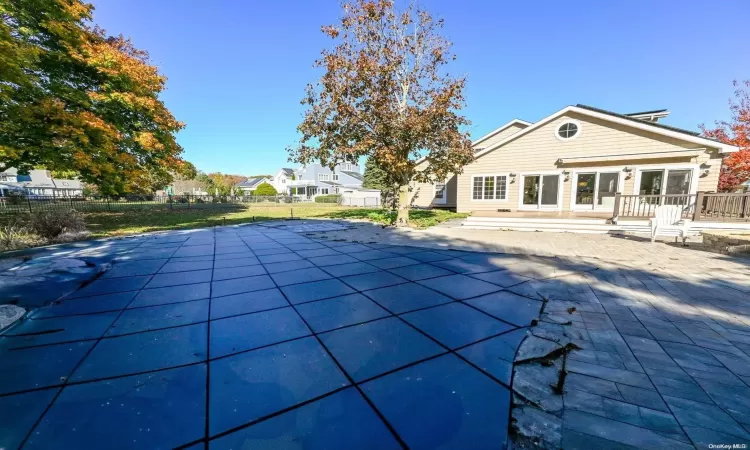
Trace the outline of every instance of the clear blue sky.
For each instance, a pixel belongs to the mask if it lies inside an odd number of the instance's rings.
[[[750,79],[750,60],[746,33],[750,7],[749,0],[588,0],[523,2],[490,0],[421,0],[421,4],[446,22],[445,35],[454,42],[457,59],[450,71],[468,76],[466,116],[472,121],[470,132],[475,139],[515,117],[534,122],[567,105],[582,103],[622,113],[668,107],[672,112],[665,123],[689,129],[728,117],[727,102],[732,93],[732,79]],[[95,21],[111,33],[130,36],[138,48],[146,49],[169,80],[163,99],[176,116],[188,125],[177,138],[185,150],[185,157],[202,170],[249,175],[275,172],[279,167],[288,166],[285,148],[297,140],[296,128],[303,110],[299,102],[306,86],[321,74],[311,66],[322,48],[332,45],[319,31],[321,25],[335,22],[340,13],[338,0],[213,0],[95,0]]]

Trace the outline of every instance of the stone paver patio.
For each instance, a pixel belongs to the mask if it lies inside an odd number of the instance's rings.
[[[546,447],[581,448],[706,448],[710,444],[750,444],[750,272],[746,261],[704,256],[702,266],[669,258],[628,262],[459,251],[446,248],[424,248],[424,239],[403,239],[396,244],[343,241],[348,225],[330,221],[299,221],[143,236],[112,246],[113,265],[97,279],[59,301],[37,310],[0,336],[0,448],[369,448],[501,448],[507,444],[511,407],[519,429],[538,428]],[[564,378],[564,394],[555,393],[545,375],[519,357],[533,341],[554,351],[568,342],[578,348],[561,359],[546,361]]]

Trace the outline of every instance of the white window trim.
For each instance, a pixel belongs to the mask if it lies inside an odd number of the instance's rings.
[[[339,174],[335,173],[333,173],[332,176],[332,181],[338,181],[339,179]]]
[[[574,212],[607,211],[611,210],[611,208],[596,207],[596,206],[577,205],[575,201],[577,182],[577,174],[597,173],[597,184],[600,173],[618,173],[618,188],[619,192],[623,191],[626,175],[624,171],[626,166],[604,166],[602,167],[586,167],[570,171],[570,183],[571,181],[569,211]]]
[[[321,181],[329,181],[329,174],[318,173],[318,180]]]
[[[510,181],[509,173],[493,173],[491,174],[471,174],[469,178],[470,188],[470,194],[469,199],[473,202],[507,202],[509,197]],[[497,188],[497,177],[502,177],[500,176],[504,176],[506,181],[505,188],[505,197],[502,199],[473,199],[474,187],[474,178],[479,177],[495,177],[495,193]],[[482,190],[482,195],[484,198],[484,181],[483,179]]]
[[[519,174],[517,184],[518,182],[518,210],[537,211],[562,211],[562,207],[564,180],[565,176],[562,174],[563,170],[558,170],[554,171],[537,171],[523,172]],[[539,205],[535,206],[527,205],[523,205],[523,194],[524,178],[527,176],[534,176],[536,175],[542,176],[545,175],[559,175],[558,182],[558,197],[556,206],[543,206]]]
[[[566,119],[554,127],[554,135],[559,141],[566,142],[576,139],[580,136],[582,132],[582,128],[581,124],[578,120],[572,119]],[[568,138],[564,138],[560,136],[558,132],[560,128],[564,125],[569,123],[577,126],[577,131],[575,135]]]

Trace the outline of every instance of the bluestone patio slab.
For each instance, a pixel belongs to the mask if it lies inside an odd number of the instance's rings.
[[[397,254],[382,251],[369,249],[364,251],[355,251],[349,252],[350,255],[357,259],[361,261],[369,261],[374,260],[395,257],[399,255],[395,255]],[[344,252],[341,247],[337,250]]]
[[[202,323],[180,327],[146,332],[103,339],[99,342],[72,375],[71,381],[80,381],[128,375],[149,371],[169,368],[204,361],[207,356],[206,350],[207,342],[206,334],[208,329],[206,323]]]
[[[358,323],[373,320],[390,314],[362,294],[349,295],[301,304],[296,307],[299,313],[315,332],[322,332]]]
[[[655,389],[651,383],[649,377],[644,374],[621,369],[609,368],[598,365],[586,363],[574,360],[569,360],[567,366],[567,370],[569,371],[603,379],[636,387],[653,390]]]
[[[502,291],[471,299],[465,302],[497,318],[518,326],[527,326],[531,325],[532,320],[537,320],[542,306],[542,302],[519,296],[507,291]]]
[[[158,329],[186,325],[208,321],[209,299],[177,303],[125,310],[106,333],[107,336],[112,336]]]
[[[13,347],[25,347],[99,338],[103,335],[119,314],[118,312],[101,313],[75,316],[57,317],[46,319],[32,319],[23,321],[8,331],[5,335]]]
[[[504,448],[508,438],[506,426],[497,426],[508,422],[510,392],[454,355],[448,354],[401,370],[363,384],[362,388],[365,394],[382,413],[410,448],[426,449],[441,448]]]
[[[210,270],[199,270],[195,271],[168,273],[154,275],[150,282],[144,287],[148,289],[184,285],[210,282],[212,271]]]
[[[206,406],[206,368],[204,364],[170,370],[66,387],[35,429],[25,447],[30,448],[133,448],[134,443],[138,448],[170,448],[204,437]]]
[[[210,450],[228,450],[237,448],[279,450],[295,450],[301,448],[312,450],[328,449],[334,446],[343,449],[382,450],[402,448],[385,425],[358,392],[353,388],[348,388],[306,405],[209,442]]]
[[[271,275],[271,276],[278,286],[284,286],[294,284],[305,283],[332,278],[329,274],[317,268],[308,268],[294,271],[276,273]]]
[[[211,299],[211,319],[217,319],[232,316],[288,306],[288,303],[280,291],[275,288],[270,289],[250,292],[222,297],[218,297]]]
[[[128,308],[151,306],[209,298],[211,293],[211,287],[210,283],[201,283],[199,284],[183,285],[179,286],[149,289],[145,289],[139,292]]]
[[[247,277],[266,274],[267,273],[265,269],[262,265],[252,265],[248,266],[230,267],[214,269],[213,274],[213,281],[218,281],[222,280]]]
[[[53,388],[4,397],[0,397],[0,448],[7,449],[19,448],[24,440],[48,406],[56,396],[60,388]]]
[[[121,292],[138,290],[144,287],[150,280],[152,276],[136,276],[129,277],[106,279],[99,279],[94,281],[85,287],[71,294],[68,298],[86,297],[105,294]]]
[[[38,309],[31,314],[31,318],[47,318],[72,315],[114,311],[120,310],[124,308],[131,302],[139,291],[130,291],[128,292],[110,294],[106,294],[98,296],[67,299],[57,301],[45,307]]]
[[[380,271],[380,272],[367,273],[363,274],[342,277],[339,279],[355,289],[362,291],[399,284],[407,282],[407,280],[387,272]]]
[[[672,412],[680,424],[685,427],[692,426],[710,429],[724,433],[729,434],[741,439],[750,440],[750,434],[733,418],[717,406],[680,398],[668,396],[664,396],[664,399],[669,406]]]
[[[451,275],[417,282],[438,291],[455,299],[461,300],[486,294],[500,290],[496,285],[462,275]]]
[[[9,351],[5,347],[0,352],[0,357],[3,362],[0,366],[0,395],[8,393],[40,388],[62,384],[94,345],[94,341],[88,341],[66,344],[62,344]]]
[[[458,303],[452,303],[401,315],[405,320],[448,347],[453,349],[511,330],[512,326],[491,317],[468,306]]]
[[[336,359],[356,383],[412,363],[445,352],[445,349],[404,323],[400,319],[393,317],[325,333],[320,335],[322,342],[330,351]]]
[[[211,321],[210,352],[212,358],[218,357],[304,336],[312,333],[291,307],[238,316]]]
[[[309,337],[249,352],[243,353],[211,362],[209,434],[213,435],[277,412],[281,410],[323,395],[348,385],[348,381],[315,338]]]
[[[430,278],[434,278],[447,275],[452,275],[451,271],[429,264],[420,264],[416,265],[411,265],[389,269],[388,271],[411,281],[416,281]]]
[[[268,289],[276,286],[273,281],[268,275],[261,275],[257,276],[219,281],[211,282],[211,297],[217,297]]]
[[[370,298],[386,309],[395,314],[399,314],[414,310],[438,305],[454,301],[454,300],[441,294],[416,283],[406,283],[393,286],[364,291],[362,293]]]
[[[336,297],[353,293],[356,291],[335,278],[307,283],[284,286],[281,288],[291,304],[297,304],[327,298]]]
[[[683,442],[665,437],[653,431],[641,427],[579,411],[567,410],[564,413],[564,427],[582,433],[623,444],[641,448],[680,449],[692,449],[692,446]]]
[[[353,244],[349,243],[348,245],[343,245],[336,248],[336,250],[342,253],[360,253],[370,251],[374,250],[373,249],[364,245],[360,244]]]

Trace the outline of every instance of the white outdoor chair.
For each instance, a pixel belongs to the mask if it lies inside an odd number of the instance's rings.
[[[681,218],[683,207],[676,205],[662,205],[655,208],[655,217],[649,220],[651,232],[651,241],[654,242],[657,235],[667,235],[664,231],[677,231],[679,238],[681,238],[684,246],[686,240],[690,233],[690,220]]]

